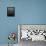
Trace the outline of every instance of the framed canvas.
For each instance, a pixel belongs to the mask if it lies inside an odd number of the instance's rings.
[[[7,16],[10,17],[14,17],[15,15],[15,7],[7,7]]]

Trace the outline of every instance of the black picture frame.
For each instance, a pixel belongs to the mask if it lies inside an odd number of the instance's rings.
[[[10,17],[14,17],[15,15],[15,7],[7,7],[7,16]]]

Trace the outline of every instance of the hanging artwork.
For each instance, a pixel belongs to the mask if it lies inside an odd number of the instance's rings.
[[[15,15],[15,7],[7,7],[7,16],[10,17],[14,17]]]

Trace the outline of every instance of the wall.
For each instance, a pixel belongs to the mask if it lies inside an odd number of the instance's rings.
[[[46,20],[45,22],[46,16],[46,0],[18,0],[20,1],[17,0],[16,3],[16,17],[20,17],[18,18],[17,19],[17,23],[22,24],[46,24]],[[19,21],[18,22],[18,20],[19,20]]]
[[[12,2],[9,0],[1,0],[0,7],[0,44],[3,43],[8,43],[8,41],[7,37],[10,31],[11,32],[16,32],[17,33],[18,32],[17,28],[17,24],[46,24],[46,0],[13,0],[13,2]],[[10,6],[15,6],[15,15],[16,13],[15,17],[7,17],[7,7]],[[17,43],[17,40],[16,41]]]

